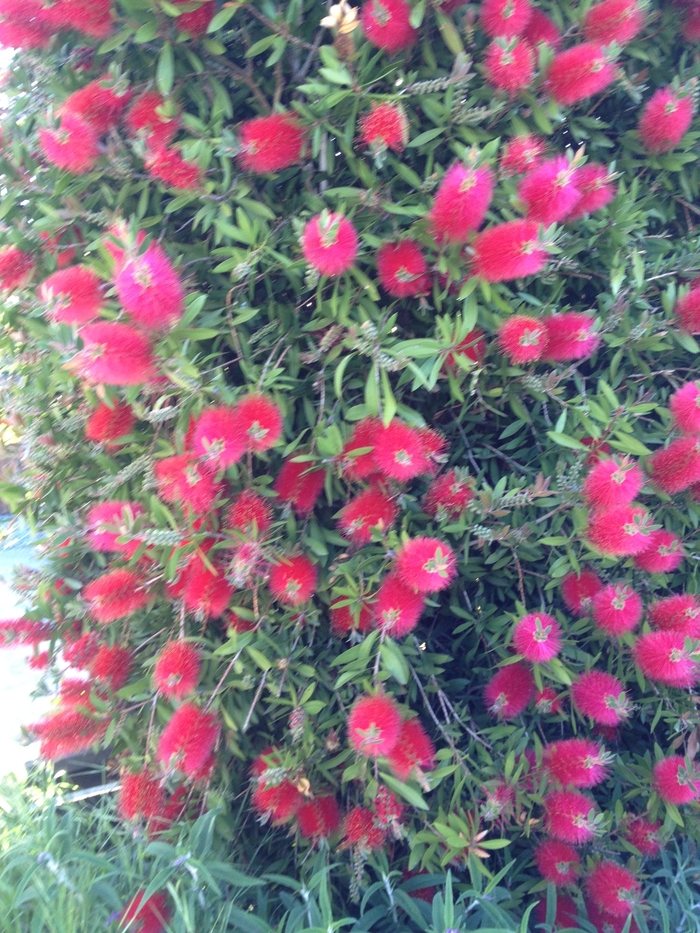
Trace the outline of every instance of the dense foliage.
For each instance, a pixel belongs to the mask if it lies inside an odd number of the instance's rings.
[[[49,570],[21,580],[35,606],[23,621],[3,624],[4,638],[36,645],[35,665],[59,680],[56,712],[31,728],[48,759],[102,744],[121,772],[120,814],[151,839],[208,810],[237,867],[303,876],[317,855],[329,858],[333,903],[356,903],[378,878],[389,887],[413,871],[497,877],[520,917],[550,883],[559,886],[559,923],[617,930],[661,922],[644,907],[647,867],[675,832],[698,839],[697,684],[700,679],[696,528],[700,519],[700,387],[694,381],[700,313],[695,105],[700,11],[696,5],[604,0],[596,5],[494,0],[473,4],[368,0],[361,9],[293,0],[286,4],[120,0],[116,4],[0,0],[0,41],[20,47],[7,80],[2,152],[4,412],[21,452],[21,476],[0,492],[43,531]],[[404,902],[401,925],[419,924]]]

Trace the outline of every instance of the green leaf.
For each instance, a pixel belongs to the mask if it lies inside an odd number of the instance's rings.
[[[436,138],[445,132],[445,127],[437,127],[430,130],[428,130],[420,134],[408,143],[408,147],[417,148]]]
[[[399,781],[391,775],[381,773],[381,778],[388,788],[396,793],[413,806],[421,810],[429,810],[428,805],[418,790]]]
[[[581,450],[585,451],[589,449],[578,440],[556,431],[547,431],[547,436],[557,444],[563,447],[575,450]]]
[[[156,85],[158,89],[163,96],[168,96],[172,90],[174,79],[174,56],[171,42],[164,45],[159,57],[156,72]]]
[[[408,666],[399,647],[392,640],[388,639],[380,646],[380,657],[383,665],[391,676],[400,684],[404,685],[408,682],[410,674]]]
[[[241,7],[237,4],[233,4],[222,9],[213,17],[207,28],[207,33],[213,33],[225,27],[228,23],[238,11]]]

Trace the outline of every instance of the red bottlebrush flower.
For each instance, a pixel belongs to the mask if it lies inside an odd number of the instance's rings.
[[[307,262],[322,275],[337,276],[350,269],[354,263],[358,253],[358,240],[357,233],[352,223],[341,214],[325,211],[314,217],[305,225],[302,237],[302,252]]]
[[[201,658],[199,652],[191,643],[182,639],[167,643],[156,658],[153,674],[154,683],[158,692],[171,699],[181,699],[194,690],[199,680],[201,665]]]
[[[315,840],[319,838],[327,838],[339,830],[341,822],[341,814],[336,798],[332,796],[321,796],[300,806],[297,815],[297,823],[300,834],[305,838]]]
[[[167,894],[163,892],[159,892],[146,899],[144,891],[139,891],[122,911],[119,918],[121,927],[124,928],[128,926],[129,933],[163,933],[171,918],[171,912],[168,905]]]
[[[682,23],[681,34],[686,41],[693,42],[700,41],[700,7],[693,5],[687,8],[684,12],[684,18]]]
[[[366,418],[356,424],[349,439],[344,446],[341,456],[342,473],[345,478],[351,481],[367,479],[378,470],[373,456],[377,436],[383,426],[379,419],[371,418]],[[355,454],[355,451],[367,451],[362,453]]]
[[[417,772],[432,770],[435,766],[435,749],[429,737],[417,719],[412,719],[402,722],[397,742],[386,755],[389,764],[395,775],[400,781],[404,782]]]
[[[451,547],[441,540],[422,536],[407,540],[396,556],[396,573],[403,584],[421,593],[432,593],[437,592],[449,586],[456,572],[456,557]]]
[[[578,909],[576,904],[570,896],[559,893],[556,898],[556,905],[553,930],[557,930],[567,928],[575,928],[579,927]],[[547,904],[546,899],[540,899],[536,903],[532,916],[536,924],[545,925],[547,916]]]
[[[179,147],[167,147],[163,146],[148,153],[144,162],[144,166],[151,176],[161,182],[167,187],[179,190],[191,190],[201,187],[203,180],[202,171],[198,163],[186,160]]]
[[[419,32],[410,25],[411,5],[404,0],[370,0],[362,6],[361,21],[363,31],[368,41],[377,47],[386,51],[391,54],[410,48],[418,41]]]
[[[612,861],[605,860],[598,863],[589,874],[586,880],[586,886],[589,895],[601,911],[612,916],[625,917],[632,912],[634,905],[640,902],[641,885],[639,881],[633,874],[623,867]]]
[[[113,260],[115,276],[119,272],[128,255],[135,253],[143,244],[147,235],[145,230],[138,230],[134,238],[133,232],[127,223],[123,221],[116,221],[105,230],[106,235],[103,240],[103,245]]]
[[[700,382],[688,382],[674,393],[669,400],[669,406],[676,428],[684,434],[691,435],[700,435]]]
[[[246,537],[262,537],[269,531],[272,525],[272,510],[265,500],[251,489],[245,489],[232,500],[226,514],[226,524],[229,528],[239,532]]]
[[[394,828],[404,813],[405,807],[385,786],[380,784],[378,788],[373,802],[376,822],[382,829]]]
[[[23,617],[15,619],[0,621],[0,647],[15,647],[19,645],[35,645],[52,637],[53,631],[53,625],[41,622],[35,622]]]
[[[664,802],[677,806],[689,803],[700,798],[700,774],[696,763],[679,755],[672,755],[654,764],[652,775],[652,784],[655,791]]]
[[[241,434],[235,408],[228,406],[219,406],[204,410],[196,420],[192,438],[192,451],[203,460],[205,466],[214,470],[226,469],[239,461],[246,450],[245,439]]]
[[[123,110],[130,100],[131,92],[114,86],[109,75],[105,75],[100,78],[89,83],[71,94],[64,102],[58,112],[62,118],[69,116],[78,118],[91,126],[99,137],[116,125]]]
[[[571,696],[573,705],[580,713],[589,717],[597,723],[602,725],[617,726],[630,715],[631,709],[627,695],[621,682],[613,676],[603,671],[592,670],[582,674],[571,688]]]
[[[484,786],[485,798],[480,807],[480,813],[484,820],[488,822],[500,821],[503,825],[512,817],[515,803],[515,788],[501,779],[497,779],[487,782]]]
[[[197,552],[190,558],[182,574],[183,583],[182,596],[185,608],[207,619],[219,618],[227,608],[233,596],[234,588],[226,578],[224,565],[210,554],[211,545],[206,543],[199,548],[203,555]],[[206,563],[202,555],[207,557]]]
[[[539,224],[529,220],[516,220],[488,228],[476,236],[473,245],[473,272],[489,282],[494,283],[522,277],[537,273],[545,266],[548,255],[540,240]]]
[[[544,748],[543,757],[543,765],[552,777],[563,786],[572,786],[580,788],[591,788],[607,778],[609,758],[602,747],[595,742],[587,739],[569,739],[547,744]]]
[[[47,5],[42,8],[42,19],[59,30],[73,30],[93,38],[104,39],[110,34],[113,24],[112,8],[111,0],[92,0],[88,6],[79,0],[61,0],[52,6]]]
[[[223,491],[223,484],[215,482],[211,473],[202,466],[195,457],[186,454],[164,458],[156,462],[154,470],[159,494],[165,501],[184,505],[196,514],[208,512],[217,498]]]
[[[363,807],[353,807],[346,815],[342,823],[341,831],[343,839],[339,848],[345,848],[356,847],[366,852],[382,849],[386,840],[385,831],[375,825],[373,812]]]
[[[164,250],[156,244],[152,244],[142,253],[126,261],[115,278],[114,285],[118,298],[125,310],[138,324],[149,329],[158,330],[170,327],[181,318],[185,310],[184,291],[178,275]]]
[[[3,12],[0,24],[0,46],[11,49],[42,49],[48,46],[52,38],[52,32],[48,25],[36,18],[23,14],[19,7],[12,10],[12,4],[3,3]],[[23,8],[26,10],[26,3]]]
[[[12,245],[7,245],[0,248],[0,288],[9,291],[25,285],[31,279],[35,266],[33,257],[29,254]]]
[[[516,652],[532,663],[544,663],[559,655],[562,646],[561,627],[555,618],[545,613],[531,613],[526,615],[516,624],[513,634],[513,645]]]
[[[678,320],[680,328],[685,331],[692,334],[700,334],[700,287],[692,285],[690,291],[683,296],[679,298],[675,305],[674,312]]]
[[[600,44],[585,42],[555,55],[548,70],[544,87],[558,104],[568,106],[575,104],[603,90],[615,80],[616,68]]]
[[[165,727],[158,741],[156,757],[162,764],[174,766],[191,778],[197,778],[206,767],[219,737],[220,725],[216,715],[212,711],[208,713],[188,701],[179,706]]]
[[[325,480],[325,470],[316,467],[309,461],[296,462],[291,458],[284,461],[272,489],[277,493],[281,501],[291,503],[296,513],[301,516],[307,516],[312,512],[324,486]]]
[[[304,797],[286,776],[276,749],[271,746],[255,759],[251,770],[255,783],[252,795],[252,805],[262,815],[269,815],[274,824],[285,824],[293,818],[304,801]]]
[[[647,608],[648,613],[651,624],[658,629],[666,631],[673,631],[691,637],[700,637],[700,600],[697,596],[689,594],[678,594],[652,602]]]
[[[484,361],[486,355],[487,345],[484,333],[481,329],[476,328],[472,330],[447,353],[445,359],[445,365],[448,370],[457,371],[463,368],[462,364],[459,360],[463,357],[472,362],[480,364]]]
[[[580,857],[575,849],[567,843],[553,839],[542,841],[535,849],[534,856],[535,863],[539,872],[545,880],[558,886],[562,886],[575,881],[579,873],[581,862]]]
[[[577,360],[587,358],[596,350],[600,343],[600,339],[594,331],[595,318],[591,315],[577,312],[566,312],[543,319],[547,329],[548,343],[546,354],[546,359],[557,362]]]
[[[500,158],[500,165],[502,172],[506,175],[517,175],[532,169],[539,163],[546,149],[546,140],[532,135],[515,136],[505,146]]]
[[[401,732],[402,722],[398,706],[391,697],[383,695],[361,697],[355,701],[348,717],[348,740],[355,751],[365,757],[372,758],[388,755],[398,743]]]
[[[240,128],[241,148],[239,159],[243,170],[259,173],[276,172],[299,163],[302,159],[306,138],[306,131],[296,117],[288,112],[250,119],[242,123]]]
[[[84,751],[101,742],[107,732],[108,720],[95,718],[75,708],[65,708],[51,714],[37,723],[27,726],[27,730],[40,740],[39,755],[46,760],[55,760]]]
[[[282,435],[283,425],[282,414],[277,404],[268,397],[259,393],[251,393],[238,401],[234,410],[234,417],[236,421],[238,430],[244,441],[246,450],[256,453],[260,453],[274,446]]]
[[[386,576],[377,592],[374,608],[378,627],[393,638],[400,638],[409,633],[415,628],[425,607],[425,598],[422,594],[407,586],[401,581],[394,572]]]
[[[530,668],[522,663],[518,662],[499,669],[486,686],[484,690],[484,699],[487,710],[501,720],[515,718],[523,712],[534,695],[535,689],[534,677]]]
[[[361,144],[368,147],[374,152],[382,152],[389,148],[396,152],[401,152],[408,141],[409,135],[409,125],[403,107],[387,102],[372,104],[370,111],[361,117],[359,123],[360,134],[357,141]]]
[[[575,182],[577,189],[581,192],[581,197],[575,207],[565,218],[565,222],[570,223],[579,219],[602,208],[612,201],[617,191],[612,186],[612,178],[606,166],[596,163],[588,163],[576,171]]]
[[[446,172],[435,196],[430,214],[430,219],[435,237],[441,243],[465,243],[471,232],[477,229],[483,221],[491,201],[494,187],[494,175],[488,167],[472,168],[458,162]]]
[[[44,671],[49,668],[51,661],[51,657],[48,651],[42,651],[26,659],[26,663],[31,670]]]
[[[690,688],[700,679],[700,666],[697,661],[686,648],[686,634],[672,630],[662,630],[643,634],[637,639],[634,649],[634,657],[637,665],[645,676],[650,680],[681,688]]]
[[[103,303],[104,291],[103,283],[96,274],[86,267],[74,266],[57,271],[47,278],[40,287],[38,292],[40,300],[48,305],[48,312],[52,319],[59,323],[82,325],[96,317]]]
[[[480,11],[480,24],[486,35],[492,37],[504,37],[509,38],[521,35],[527,26],[532,14],[532,8],[528,0],[482,0]]]
[[[269,589],[274,598],[285,605],[298,606],[308,601],[315,594],[318,576],[318,569],[306,555],[294,555],[287,557],[280,557],[278,562],[271,567],[269,578]]]
[[[487,47],[484,60],[484,72],[487,82],[497,89],[505,91],[512,95],[530,86],[533,80],[535,72],[535,56],[532,46],[521,37],[508,40],[496,39]]]
[[[425,454],[419,431],[395,419],[386,427],[381,426],[377,428],[373,453],[374,467],[387,477],[404,482],[423,474],[431,474],[431,466]]]
[[[685,491],[694,484],[700,482],[700,440],[696,437],[681,437],[672,441],[667,448],[659,450],[649,457],[647,464],[653,482],[663,491],[671,495]]]
[[[373,531],[377,530],[383,534],[393,525],[398,514],[398,510],[393,500],[385,492],[378,488],[371,488],[361,493],[342,508],[338,516],[338,526],[341,533],[355,544],[361,545],[369,543],[372,538]]]
[[[585,478],[582,491],[589,507],[595,509],[613,508],[631,503],[641,490],[644,482],[644,476],[637,462],[626,456],[621,459],[614,458],[599,461],[594,465]]]
[[[381,285],[391,296],[400,298],[424,294],[430,288],[430,279],[425,258],[417,242],[413,240],[407,239],[396,243],[384,244],[377,253],[377,269]]]
[[[177,19],[177,26],[183,32],[187,32],[192,37],[205,36],[209,25],[216,13],[216,5],[215,0],[201,0],[200,6],[196,9],[184,12],[179,15]],[[191,2],[191,0],[174,0],[176,7]]]
[[[589,9],[584,18],[582,25],[582,31],[586,40],[600,43],[607,45],[614,43],[621,46],[626,44],[633,40],[643,28],[645,17],[644,12],[636,0],[604,0]]]
[[[588,540],[591,546],[606,556],[624,557],[633,556],[644,550],[649,545],[651,517],[645,508],[631,504],[612,508],[593,514],[590,518],[587,533]]]
[[[98,650],[98,638],[96,632],[87,632],[76,638],[72,638],[68,635],[64,636],[65,639],[63,651],[63,657],[70,664],[78,668],[87,668]]]
[[[432,481],[423,499],[422,508],[429,516],[436,517],[455,518],[462,514],[468,505],[476,496],[468,480],[460,478],[455,470],[450,470]]]
[[[93,549],[99,551],[123,553],[126,557],[131,557],[138,548],[141,542],[138,538],[122,543],[118,543],[118,538],[133,534],[134,521],[143,514],[143,507],[139,503],[119,500],[111,500],[91,506],[86,517],[86,523],[88,530],[88,542]]]
[[[151,351],[148,339],[143,333],[128,325],[115,322],[99,322],[82,326],[79,335],[85,348],[75,356],[71,364],[85,380],[93,384],[104,383],[115,385],[139,385],[152,379],[156,375],[155,361]]]
[[[512,364],[519,364],[538,361],[543,358],[547,349],[549,337],[546,325],[542,320],[524,315],[515,315],[503,323],[498,329],[498,337],[501,348]]]
[[[164,802],[164,793],[157,776],[146,768],[138,772],[124,772],[121,776],[118,800],[118,810],[123,819],[132,820],[139,818],[151,819],[159,814]]]
[[[647,102],[642,111],[638,126],[639,137],[644,149],[653,154],[659,154],[671,151],[678,145],[689,128],[693,117],[694,105],[692,96],[680,97],[671,87],[658,89]]]
[[[594,597],[603,587],[603,583],[593,571],[585,569],[578,575],[573,573],[566,575],[561,584],[561,591],[564,602],[568,609],[577,615],[584,616],[589,615]]]
[[[575,790],[550,791],[543,800],[546,830],[553,838],[576,845],[580,845],[590,841],[595,837],[595,825],[592,821],[590,812],[596,809],[595,801],[590,797]]]
[[[152,596],[144,586],[145,582],[137,572],[123,568],[105,573],[90,583],[83,589],[83,597],[88,601],[90,614],[96,621],[104,624],[133,615],[137,611],[144,608],[151,602]]]
[[[118,691],[126,684],[131,668],[132,653],[128,648],[118,645],[111,646],[101,645],[88,668],[91,675],[99,682],[106,684],[113,691]]]
[[[685,555],[681,540],[674,533],[660,529],[651,533],[649,545],[644,551],[634,557],[634,564],[639,569],[651,573],[664,573],[671,572],[679,567],[683,560]]]
[[[524,30],[521,34],[524,39],[529,42],[534,49],[541,43],[549,46],[556,50],[561,43],[561,34],[559,30],[552,20],[540,10],[536,8],[533,10],[529,20]]]
[[[440,432],[428,427],[418,428],[418,432],[423,452],[429,462],[432,466],[431,473],[434,475],[441,466],[447,461],[449,445],[445,437]]]
[[[62,119],[60,126],[56,131],[44,128],[39,130],[39,142],[45,158],[52,164],[74,174],[85,174],[92,169],[99,156],[98,135],[92,126],[83,120],[67,113]]]
[[[334,635],[340,637],[356,630],[362,633],[369,631],[373,626],[375,619],[373,608],[365,600],[346,602],[346,598],[341,598],[333,601],[329,608],[331,630]]]
[[[537,711],[542,714],[556,714],[562,711],[563,707],[561,700],[554,689],[546,686],[544,689],[536,694],[534,705]]]
[[[643,817],[639,816],[628,821],[624,827],[625,837],[644,856],[655,856],[661,851],[662,845],[658,835],[662,825],[660,821],[650,822]]]
[[[627,585],[621,584],[604,586],[592,597],[591,612],[594,623],[599,630],[612,637],[619,637],[627,632],[633,631],[639,624],[642,618],[643,608],[641,597]]]
[[[165,100],[157,91],[147,91],[139,96],[127,112],[124,122],[131,135],[137,137],[142,137],[148,148],[152,150],[161,149],[169,143],[178,131],[180,124],[179,112],[172,115],[166,115],[170,102]]]

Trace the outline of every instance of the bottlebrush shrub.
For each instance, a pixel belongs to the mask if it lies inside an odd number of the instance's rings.
[[[694,772],[700,655],[698,353],[700,270],[694,236],[698,125],[693,105],[697,69],[689,8],[655,1],[603,0],[576,11],[550,0],[470,4],[374,0],[361,4],[179,4],[181,16],[127,0],[98,4],[0,2],[0,38],[17,48],[2,105],[3,220],[0,247],[3,445],[16,454],[1,477],[0,495],[42,533],[42,571],[19,575],[26,620],[0,625],[1,641],[25,643],[57,696],[55,710],[31,727],[47,757],[103,745],[123,775],[146,775],[162,792],[153,803],[125,805],[138,833],[206,811],[237,864],[264,853],[267,871],[308,881],[310,864],[328,855],[329,898],[339,903],[407,872],[453,869],[455,885],[467,885],[466,867],[500,880],[523,911],[569,856],[535,859],[552,841],[574,847],[581,865],[574,910],[583,919],[586,878],[602,859],[624,866],[636,820],[700,841],[697,799],[680,803],[654,762],[681,760]],[[552,748],[589,750],[565,772]],[[377,799],[396,799],[399,814],[380,824]],[[407,910],[392,927],[419,925]],[[656,869],[632,865],[641,880]]]

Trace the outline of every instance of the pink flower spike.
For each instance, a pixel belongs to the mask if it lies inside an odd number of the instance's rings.
[[[683,561],[685,554],[681,540],[673,533],[663,529],[659,529],[651,533],[649,545],[644,551],[634,557],[634,564],[638,569],[651,573],[669,573],[677,569]]]
[[[694,381],[685,384],[670,397],[669,404],[674,424],[678,430],[687,435],[700,435],[700,383]]]
[[[533,663],[544,663],[559,655],[562,645],[561,628],[556,619],[550,615],[543,613],[530,613],[522,618],[516,625],[513,635],[513,645],[517,653],[521,654],[527,660]]]
[[[421,593],[430,593],[437,592],[449,586],[456,573],[456,557],[450,546],[444,542],[434,538],[420,537],[407,541],[398,553],[396,559],[396,572],[403,583]]]
[[[609,726],[617,726],[630,715],[631,707],[629,700],[622,684],[618,679],[604,671],[592,670],[582,674],[571,688],[572,703],[578,711],[600,725]]]

